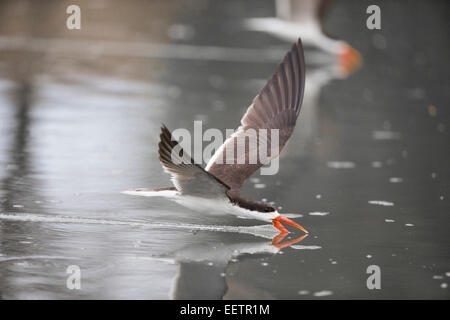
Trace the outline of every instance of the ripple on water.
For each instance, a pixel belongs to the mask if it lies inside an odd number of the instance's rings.
[[[371,200],[367,202],[370,204],[385,206],[394,206],[394,204],[395,203],[386,201],[380,200]]]
[[[282,215],[287,218],[299,218],[304,216],[301,214],[290,213],[286,213]]]
[[[35,260],[75,260],[80,259],[76,257],[64,256],[60,256],[40,255],[28,255],[26,256],[0,256],[0,262],[14,261]]]
[[[290,248],[301,250],[315,250],[323,248],[321,246],[313,245],[306,246],[304,245],[291,245]]]
[[[315,292],[314,295],[316,297],[322,297],[329,296],[333,294],[333,292],[329,290],[323,290],[321,291]]]
[[[325,216],[329,214],[329,212],[310,212],[309,215],[312,216]]]
[[[338,169],[350,169],[355,167],[355,163],[350,161],[330,161],[326,163],[329,168]]]

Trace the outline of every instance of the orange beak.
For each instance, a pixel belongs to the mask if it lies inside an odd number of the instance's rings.
[[[355,71],[361,66],[362,62],[361,54],[356,50],[350,46],[346,45],[342,48],[341,54],[340,52],[339,57],[339,65],[340,65],[342,69],[344,74],[347,75]]]
[[[295,227],[303,231],[303,232],[308,233],[308,231],[293,221],[280,215],[281,216],[279,216],[272,220],[275,228],[276,228],[282,232],[285,233],[289,232],[288,231],[280,222],[283,222]]]
[[[309,235],[307,234],[305,234],[296,239],[295,239],[288,241],[282,242],[282,240],[286,237],[288,233],[285,233],[281,232],[281,233],[274,237],[271,244],[279,249],[285,248],[290,246],[301,241]]]

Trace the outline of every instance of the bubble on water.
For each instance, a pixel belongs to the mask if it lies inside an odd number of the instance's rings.
[[[215,264],[212,262],[208,262],[207,264],[208,266],[212,266]]]
[[[394,183],[399,183],[403,182],[403,179],[399,177],[391,177],[390,179],[389,177],[389,182]]]
[[[24,205],[23,205],[15,204],[17,205],[13,205],[13,208],[24,208]]]
[[[444,196],[440,196],[440,200],[444,200]]]
[[[310,212],[309,215],[312,216],[325,216],[329,214],[329,212]]]
[[[406,223],[405,226],[412,227],[414,226],[414,224],[408,223]]]
[[[264,266],[268,266],[268,263],[266,262],[262,262],[261,265]]]
[[[438,280],[445,278],[441,275],[435,275],[434,274],[433,279]]]
[[[258,189],[262,189],[266,187],[266,184],[262,183],[256,183],[258,184],[254,184],[254,188]]]
[[[284,208],[282,206],[277,206],[279,207],[276,209],[281,210]]]
[[[443,283],[439,286],[443,289],[446,289],[448,287],[447,283]]]
[[[369,259],[372,258],[372,255],[368,254],[365,256]]]
[[[329,168],[338,169],[350,169],[355,167],[355,163],[350,161],[330,161],[326,163]]]
[[[371,163],[372,167],[377,168],[381,168],[383,164],[382,163],[381,161],[374,161]]]
[[[225,277],[226,275],[226,273],[222,273],[224,272],[220,273],[221,278],[222,277]]]
[[[392,219],[385,219],[385,222],[392,223],[396,221]]]
[[[318,297],[322,297],[332,295],[333,293],[332,291],[328,290],[321,290],[323,291],[316,292],[315,291],[314,296]]]
[[[380,130],[376,131],[373,131],[372,134],[372,138],[375,140],[399,140],[401,137],[400,133],[392,131],[384,130]]]
[[[258,178],[251,178],[250,181],[255,184],[256,183],[260,183],[260,179]]]
[[[437,175],[435,172],[432,172],[431,174],[431,178],[434,179],[436,179]]]
[[[337,261],[332,261],[331,264],[337,264]]]
[[[322,195],[321,194],[317,194],[316,197],[316,199],[321,199],[322,197]]]
[[[307,290],[301,290],[297,292],[299,293],[297,294],[302,295],[308,295],[310,292]]]

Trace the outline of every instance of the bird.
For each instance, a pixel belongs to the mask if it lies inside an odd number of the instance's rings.
[[[267,162],[277,157],[294,131],[295,125],[300,112],[305,86],[305,65],[303,47],[300,37],[292,46],[258,95],[254,99],[241,120],[238,128],[215,152],[207,164],[205,168],[195,162],[174,137],[166,126],[162,125],[158,147],[159,159],[164,171],[171,175],[171,180],[174,186],[155,189],[139,188],[121,192],[128,195],[165,197],[193,210],[206,213],[223,215],[232,214],[238,217],[253,219],[270,223],[282,233],[289,232],[282,223],[288,224],[308,233],[306,229],[286,217],[282,216],[274,206],[266,202],[249,200],[240,195],[241,188],[246,180],[257,170],[267,163],[259,159],[254,163],[248,161],[253,152],[258,152],[264,145],[268,146],[272,136],[272,129],[278,130],[278,148],[270,148]],[[239,142],[249,131],[266,129],[267,136],[257,135],[257,150],[253,149],[247,143],[243,156],[245,160],[243,164],[236,160],[239,156],[234,153]],[[230,156],[229,148],[234,152],[232,162],[225,158]]]
[[[359,52],[344,41],[335,39],[326,32],[323,27],[323,20],[326,10],[331,2],[331,0],[275,0],[276,13],[277,17],[251,18],[245,20],[244,27],[251,31],[265,32],[285,41],[295,41],[299,36],[305,44],[311,45],[323,51],[337,56],[343,73],[350,73],[357,69],[361,63],[361,56]]]

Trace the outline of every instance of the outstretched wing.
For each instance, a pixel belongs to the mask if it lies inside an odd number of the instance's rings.
[[[305,68],[302,44],[300,39],[292,47],[262,90],[254,99],[241,121],[242,126],[219,148],[206,166],[206,170],[228,185],[234,191],[238,191],[249,176],[264,164],[259,157],[263,148],[267,148],[264,153],[268,155],[269,160],[279,155],[282,149],[293,132],[300,109],[303,97],[305,82]],[[276,134],[272,135],[271,129],[278,129],[278,146],[273,149],[272,140],[276,138]],[[255,131],[257,144],[246,143],[247,137],[252,136]],[[252,164],[251,159],[255,159],[255,155],[258,160]],[[263,131],[258,129],[266,129],[266,137]],[[244,153],[235,152],[245,149]]]
[[[165,171],[171,175],[171,179],[174,185],[180,193],[187,195],[195,195],[214,198],[220,195],[224,196],[229,187],[213,175],[207,172],[200,166],[194,163],[193,159],[183,150],[178,142],[172,136],[169,130],[164,125],[161,129],[159,148],[159,159]]]

